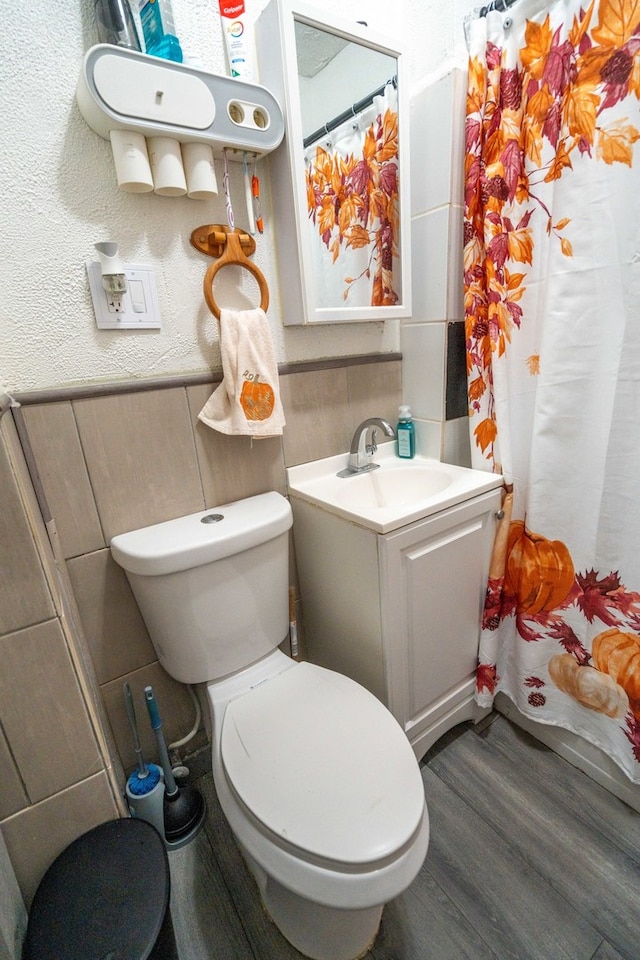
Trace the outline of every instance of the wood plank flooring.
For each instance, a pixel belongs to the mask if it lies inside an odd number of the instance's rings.
[[[504,718],[494,716],[477,728],[464,723],[437,742],[421,765],[431,823],[431,841],[424,867],[409,889],[385,908],[380,933],[369,956],[370,960],[640,960],[640,815]],[[262,909],[254,882],[245,866],[217,802],[210,773],[196,781],[208,803],[207,825],[190,845],[170,854],[173,920],[181,960],[300,960],[301,955],[286,942]]]

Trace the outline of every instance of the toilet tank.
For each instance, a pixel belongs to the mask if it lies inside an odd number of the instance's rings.
[[[208,682],[248,666],[273,650],[285,639],[288,631],[288,533],[293,521],[289,502],[277,492],[270,492],[116,536],[109,543],[114,560],[124,568],[162,667],[177,680],[186,683]]]

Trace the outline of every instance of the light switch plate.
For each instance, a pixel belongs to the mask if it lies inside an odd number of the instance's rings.
[[[150,265],[124,263],[123,267],[127,281],[128,290],[121,298],[119,310],[115,310],[109,296],[102,286],[101,264],[96,261],[86,261],[86,266],[98,329],[139,329],[162,328],[153,270]]]

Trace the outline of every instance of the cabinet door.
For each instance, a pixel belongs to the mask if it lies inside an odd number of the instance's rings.
[[[495,512],[500,508],[501,496],[499,489],[389,535],[379,537],[385,660],[390,707],[412,741],[431,724],[473,691],[482,611],[491,550],[495,533]]]

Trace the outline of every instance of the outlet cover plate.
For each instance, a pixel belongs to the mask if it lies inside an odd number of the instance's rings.
[[[154,276],[151,265],[123,263],[123,267],[127,281],[127,292],[122,296],[119,309],[115,309],[102,285],[101,263],[94,261],[86,261],[86,266],[97,325],[98,329],[146,329],[162,327]]]

